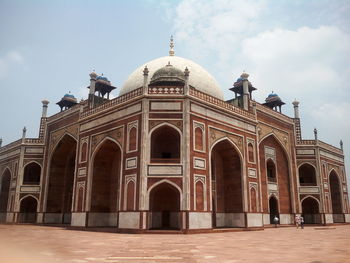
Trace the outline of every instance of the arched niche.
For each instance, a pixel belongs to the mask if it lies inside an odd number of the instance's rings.
[[[302,201],[302,213],[304,220],[305,224],[317,224],[321,223],[321,217],[319,209],[319,202],[313,197],[310,196],[305,198]]]
[[[154,229],[181,229],[180,210],[180,193],[178,189],[169,183],[164,182],[157,185],[150,190],[149,196],[150,218],[149,222],[150,224],[149,228]]]
[[[270,220],[270,224],[274,224],[274,220],[273,220],[276,215],[279,219],[280,221],[279,210],[279,206],[277,198],[273,195],[271,195],[269,199],[269,208]]]
[[[19,223],[34,223],[36,222],[37,212],[37,206],[38,204],[37,199],[30,195],[21,199],[20,204]]]
[[[330,173],[329,178],[331,197],[331,203],[332,207],[333,219],[334,223],[343,223],[344,221],[344,216],[342,213],[342,209],[341,182],[338,175],[335,171],[336,170],[332,170]]]
[[[27,164],[24,169],[23,180],[23,185],[38,185],[40,184],[41,172],[41,167],[38,163],[34,162],[31,162]]]
[[[299,167],[298,172],[299,170],[299,184],[302,186],[317,186],[316,173],[315,167],[308,163],[305,163],[300,166]]]
[[[179,131],[172,127],[168,125],[162,125],[154,130],[151,134],[151,146],[150,159],[152,163],[179,163],[181,155],[181,137]]]

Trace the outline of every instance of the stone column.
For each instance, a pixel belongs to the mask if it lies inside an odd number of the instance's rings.
[[[294,107],[294,118],[298,118],[298,119],[300,118],[299,111],[299,102],[295,100],[292,102],[292,103]]]
[[[47,117],[47,112],[49,101],[45,99],[43,100],[42,101],[42,116],[43,118]]]
[[[249,108],[249,82],[248,80],[249,74],[245,73],[242,73],[241,78],[243,78],[243,108],[246,110],[250,109]]]
[[[148,94],[148,84],[147,86],[148,81],[148,77],[149,71],[146,65],[143,71],[144,80],[143,83],[143,94]]]

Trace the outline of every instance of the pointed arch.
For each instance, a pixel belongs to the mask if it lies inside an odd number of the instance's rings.
[[[304,162],[299,165],[298,166],[298,172],[299,182],[300,186],[316,186],[317,184],[316,172],[317,170],[315,166],[309,162]]]
[[[76,163],[76,155],[78,144],[77,139],[69,133],[65,132],[60,138],[60,139],[55,145],[49,157],[49,163],[47,172],[46,195],[45,205],[46,211],[44,222],[51,223],[70,223],[72,206],[73,188],[74,178]]]
[[[212,221],[213,227],[227,227],[244,226],[244,219],[233,222],[228,219],[234,216],[240,217],[244,210],[247,209],[247,200],[248,192],[243,190],[246,189],[246,179],[244,175],[245,165],[243,154],[231,139],[227,137],[223,137],[214,142],[211,146],[209,154],[210,162],[210,205],[212,212]]]
[[[306,195],[301,201],[302,212],[304,220],[304,221],[306,224],[310,224],[321,223],[320,208],[320,203],[318,199],[311,195]]]
[[[150,151],[149,154],[149,158],[152,163],[181,163],[182,154],[181,147],[183,139],[182,138],[182,134],[181,130],[177,127],[169,123],[162,123],[154,127],[153,127],[149,133],[149,147]],[[171,134],[172,140],[167,140]]]
[[[11,171],[7,166],[3,171],[0,178],[0,213],[5,213],[8,211],[9,201],[10,186],[11,182],[12,175]],[[0,221],[2,220],[0,217]]]
[[[20,210],[19,217],[18,219],[19,223],[35,223],[36,221],[37,211],[38,203],[38,199],[34,196],[30,194],[26,195],[20,199]]]
[[[281,214],[291,214],[295,209],[295,205],[293,187],[293,181],[291,160],[288,152],[285,146],[275,134],[269,133],[262,138],[259,142],[259,153],[261,177],[261,190],[263,205],[263,211],[268,214],[269,200],[268,196],[269,192],[268,186],[270,181],[267,176],[267,167],[266,163],[270,158],[273,160],[276,167],[276,179],[272,183],[276,183],[276,186],[279,193],[279,209]]]
[[[259,147],[261,143],[266,139],[271,136],[278,142],[284,151],[284,152],[287,156],[289,159],[290,155],[286,147],[284,146],[282,141],[272,132],[268,134],[261,138],[259,142]]]
[[[42,165],[39,162],[35,161],[29,161],[23,168],[23,179],[22,184],[32,184],[39,185],[41,180],[42,169]]]
[[[164,179],[163,183],[159,182],[148,190],[150,215],[149,222],[149,228],[158,229],[156,228],[165,229],[181,229],[180,223],[181,221],[180,217],[181,203],[181,193],[179,188],[176,184],[167,182]]]
[[[341,179],[339,175],[336,171],[335,169],[331,169],[329,173],[329,181],[331,196],[330,194],[331,200],[332,209],[333,217],[333,221],[336,223],[343,223],[344,221],[342,195],[343,197],[342,190],[342,183]]]
[[[269,208],[270,220],[270,224],[273,224],[274,222],[274,218],[276,215],[279,219],[280,210],[280,206],[279,201],[275,194],[271,194],[269,197]]]
[[[89,206],[88,208],[90,212],[103,213],[114,213],[120,209],[120,189],[121,185],[120,183],[122,168],[122,148],[116,140],[107,136],[100,142],[92,153],[89,176]]]

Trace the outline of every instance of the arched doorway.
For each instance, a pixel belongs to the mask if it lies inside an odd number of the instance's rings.
[[[224,140],[217,143],[213,148],[211,154],[211,174],[212,196],[212,227],[241,227],[245,226],[243,211],[242,185],[241,166],[241,162],[239,154],[231,142],[227,140]]]
[[[30,162],[32,163],[27,164],[24,169],[23,182],[24,185],[39,185],[40,183],[41,168],[40,165],[35,162]]]
[[[306,197],[302,202],[302,212],[305,224],[316,224],[321,223],[321,218],[319,212],[319,206],[318,201],[311,197]]]
[[[167,125],[163,125],[152,132],[151,139],[151,159],[150,157],[152,163],[180,163],[180,134],[176,129],[171,127]]]
[[[333,219],[334,224],[335,223],[342,223],[346,220],[344,220],[344,216],[342,212],[342,208],[341,191],[340,185],[339,178],[335,171],[333,170],[330,174],[329,178],[331,195]]]
[[[0,198],[0,222],[6,222],[7,209],[8,207],[9,195],[11,176],[11,174],[9,169],[6,169],[3,173],[1,179]]]
[[[47,199],[45,219],[45,223],[62,223],[69,224],[71,220],[72,197],[74,177],[76,151],[77,143],[75,139],[69,135],[65,135],[58,143],[51,157],[51,160],[49,173]]]
[[[315,168],[311,165],[307,163],[305,163],[299,167],[299,180],[300,186],[316,186],[317,184],[316,177],[316,173]]]
[[[30,196],[26,197],[21,200],[20,206],[19,223],[34,223],[36,222],[37,210],[37,201],[34,197]]]
[[[91,212],[89,226],[116,226],[117,224],[118,199],[119,187],[119,181],[121,165],[121,150],[117,143],[107,138],[98,148],[97,152],[94,154],[92,174],[91,199],[90,212]]]
[[[280,222],[279,212],[278,205],[278,201],[275,196],[271,196],[269,199],[269,206],[270,220],[270,224],[274,224],[274,222],[273,220],[275,216],[277,216],[279,220],[279,224]]]
[[[175,187],[168,183],[161,183],[152,189],[150,193],[150,229],[181,229],[180,220],[180,195],[179,191]]]

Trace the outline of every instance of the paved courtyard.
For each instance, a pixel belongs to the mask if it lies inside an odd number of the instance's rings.
[[[251,231],[185,235],[179,234],[122,234],[82,231],[66,230],[65,228],[55,227],[24,225],[0,225],[0,263],[12,263],[71,262],[142,262],[146,263],[157,262],[213,262],[217,263],[260,262],[270,263],[274,262],[285,263],[291,262],[296,263],[343,263],[350,262],[350,226],[308,227],[302,230],[291,227],[272,228],[261,231]]]

